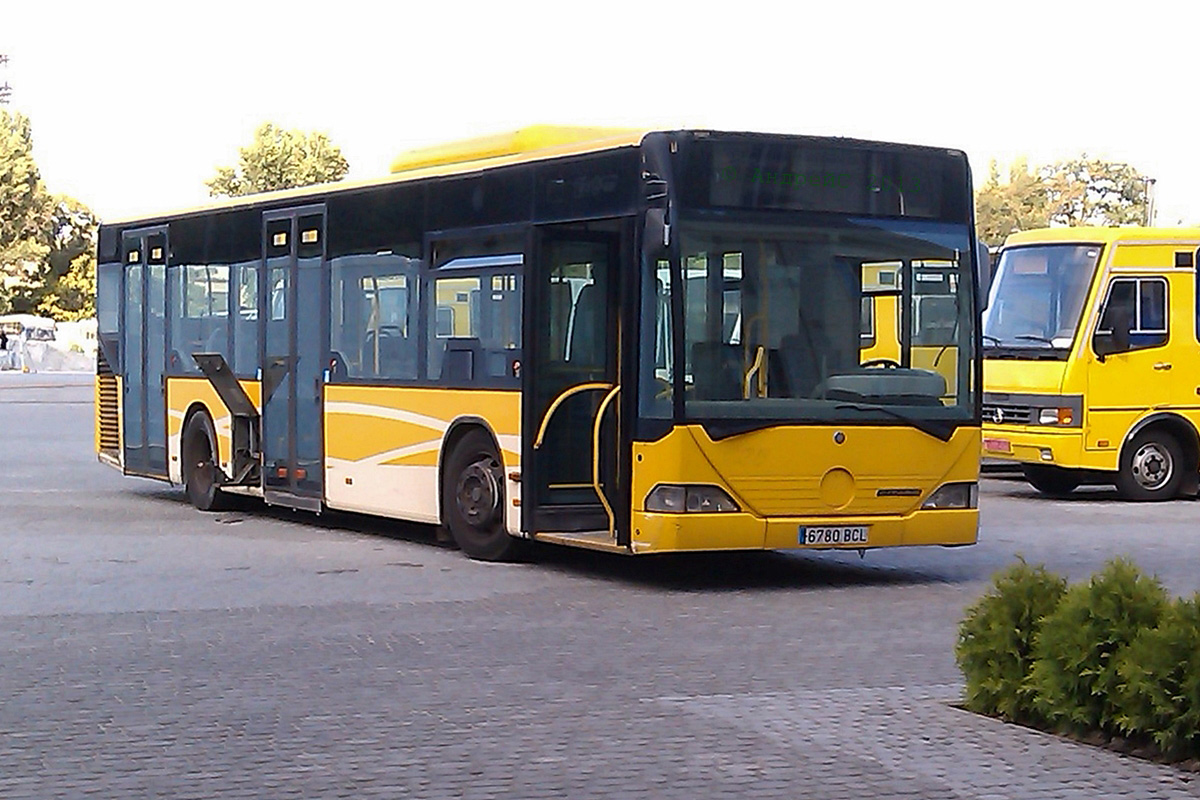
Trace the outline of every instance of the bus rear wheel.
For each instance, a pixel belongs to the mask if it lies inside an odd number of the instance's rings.
[[[479,428],[468,432],[455,443],[445,464],[442,481],[443,519],[454,541],[465,554],[474,559],[490,561],[510,560],[517,555],[521,542],[507,533],[504,522],[505,500],[503,467],[490,436]]]
[[[1059,467],[1047,465],[1023,465],[1024,478],[1038,491],[1049,496],[1058,497],[1069,495],[1080,485],[1080,478],[1074,471]]]
[[[1127,443],[1122,451],[1116,481],[1118,492],[1126,500],[1171,500],[1179,494],[1183,479],[1184,458],[1182,449],[1175,438],[1165,430],[1153,428],[1140,433]]]
[[[183,464],[183,479],[188,498],[195,508],[204,511],[220,510],[226,506],[227,497],[219,489],[220,470],[215,461],[215,434],[212,423],[207,413],[199,411],[190,417],[183,431],[181,447],[181,457]]]

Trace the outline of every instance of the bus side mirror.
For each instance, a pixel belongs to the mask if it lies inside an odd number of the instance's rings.
[[[1118,306],[1113,306],[1108,308],[1102,317],[1102,323],[1107,322],[1111,329],[1111,333],[1102,333],[1097,331],[1093,339],[1093,348],[1102,364],[1107,355],[1127,352],[1131,349],[1130,332],[1132,320],[1128,310]]]
[[[977,239],[975,245],[975,273],[977,292],[977,312],[980,313],[988,307],[992,276],[990,252],[986,244],[981,240]]]

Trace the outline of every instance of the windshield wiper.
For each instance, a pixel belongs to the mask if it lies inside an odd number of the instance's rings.
[[[835,410],[854,410],[867,412],[879,411],[903,422],[926,434],[945,442],[950,440],[956,427],[944,421],[914,418],[883,405],[858,403],[840,403],[835,406]]]
[[[1024,334],[1022,335],[1018,335],[1014,337],[1016,339],[1043,342],[1051,347],[1055,347],[1053,340],[1038,335]]]
[[[987,334],[981,334],[983,340],[994,342],[998,346],[1002,345],[1002,340],[998,337]]]

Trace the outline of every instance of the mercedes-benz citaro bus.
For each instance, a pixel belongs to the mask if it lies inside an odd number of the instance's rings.
[[[1197,293],[1196,262],[1200,229],[1082,227],[1033,230],[1011,235],[1002,249],[982,334],[985,361],[984,456],[1019,463],[1028,481],[1043,494],[1062,495],[1085,483],[1114,484],[1122,497],[1133,500],[1165,499],[1197,492],[1200,389],[1196,358],[1200,328],[1200,297]]]
[[[539,127],[403,154],[384,179],[308,187],[217,202],[207,207],[102,225],[99,239],[97,448],[101,459],[131,474],[182,484],[198,509],[214,509],[235,493],[302,510],[336,509],[439,524],[474,559],[505,559],[528,539],[631,554],[708,550],[966,545],[976,541],[980,421],[977,317],[981,287],[968,162],[961,151],[830,138],[694,131],[638,132]],[[889,285],[907,309],[924,289],[919,271],[938,265],[939,367],[917,362],[918,339],[903,331],[885,361],[865,358],[861,349],[864,265],[889,264]]]

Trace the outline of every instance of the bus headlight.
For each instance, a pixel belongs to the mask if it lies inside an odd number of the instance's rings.
[[[657,484],[645,498],[645,511],[660,513],[703,513],[736,512],[740,511],[738,504],[720,487],[709,485],[685,485]]]
[[[934,491],[922,505],[921,509],[972,509],[978,507],[978,484],[974,482],[944,484]]]
[[[1038,420],[1040,424],[1047,425],[1060,425],[1069,426],[1074,422],[1073,409],[1065,407],[1059,408],[1040,408]]]

